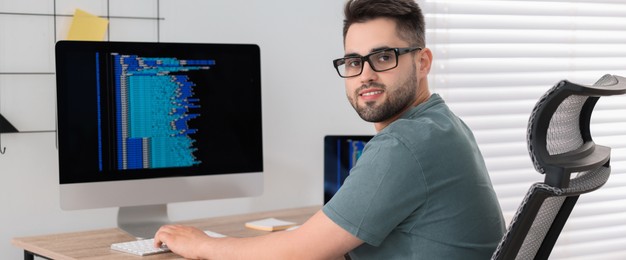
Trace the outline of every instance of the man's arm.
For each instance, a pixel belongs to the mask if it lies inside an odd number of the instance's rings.
[[[349,251],[363,243],[363,242],[333,222],[320,210],[300,227],[292,231],[277,232],[262,236],[245,238],[210,238],[201,231],[191,227],[176,225],[163,226],[155,235],[155,246],[160,246],[163,242],[175,253],[187,258],[196,259],[336,259],[341,258]]]

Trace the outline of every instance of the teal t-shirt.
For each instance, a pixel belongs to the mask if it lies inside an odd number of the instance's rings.
[[[323,212],[334,222],[365,242],[350,252],[351,259],[461,259],[465,260],[480,259],[489,259],[504,234],[505,226],[501,211],[481,154],[469,128],[451,112],[439,95],[433,94],[427,101],[411,109],[376,135],[366,146],[361,156],[340,189],[323,208]]]

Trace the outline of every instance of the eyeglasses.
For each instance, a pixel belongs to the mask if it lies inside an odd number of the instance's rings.
[[[409,47],[407,48],[389,48],[372,52],[364,56],[351,56],[333,60],[333,64],[337,71],[340,77],[345,78],[355,77],[361,74],[363,70],[363,65],[366,60],[372,69],[377,72],[387,71],[397,67],[398,63],[398,56],[421,49],[420,47]]]

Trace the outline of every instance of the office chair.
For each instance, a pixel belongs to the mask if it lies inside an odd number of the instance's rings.
[[[610,172],[610,147],[594,144],[590,131],[590,120],[593,108],[600,96],[618,95],[626,93],[626,78],[606,74],[592,86],[579,85],[563,80],[545,93],[538,101],[529,119],[527,137],[528,150],[535,169],[546,176],[543,183],[536,183],[531,186],[510,224],[506,233],[492,256],[492,260],[509,259],[547,259],[579,196],[600,188],[608,179]]]

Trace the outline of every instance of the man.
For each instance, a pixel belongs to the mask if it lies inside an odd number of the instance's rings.
[[[339,75],[345,78],[346,94],[351,104],[363,119],[373,123],[378,133],[367,145],[359,160],[342,187],[325,206],[298,229],[250,238],[210,238],[197,229],[183,226],[163,226],[155,236],[155,247],[165,242],[171,250],[188,258],[227,259],[338,259],[348,252],[352,259],[488,259],[495,249],[504,232],[502,215],[481,155],[471,132],[464,123],[451,112],[438,94],[430,94],[427,78],[432,63],[432,52],[425,47],[423,15],[414,0],[349,0],[345,8],[344,39],[345,57],[332,61]]]

